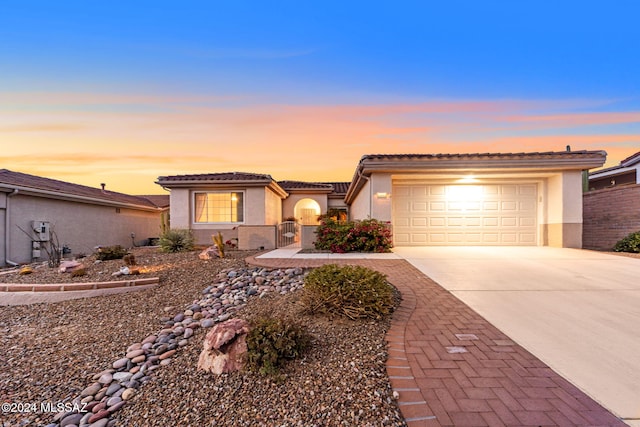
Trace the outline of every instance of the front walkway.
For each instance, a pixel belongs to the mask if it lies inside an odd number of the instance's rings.
[[[327,263],[359,265],[375,269],[387,275],[388,279],[402,293],[402,303],[393,315],[391,327],[387,334],[389,345],[388,374],[393,388],[400,396],[398,402],[409,427],[430,426],[626,426],[622,422],[523,348],[518,345],[459,300],[405,261],[400,259],[338,259],[249,257],[246,262],[255,265],[276,268],[299,267],[317,267]]]

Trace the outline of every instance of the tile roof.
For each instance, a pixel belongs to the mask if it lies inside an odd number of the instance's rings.
[[[17,188],[37,191],[44,191],[57,194],[61,196],[96,199],[109,203],[133,205],[149,208],[159,207],[149,199],[144,197],[134,196],[116,192],[71,183],[8,170],[6,169],[0,169],[0,186],[7,188]]]
[[[222,173],[217,173],[195,174],[184,175],[162,176],[158,177],[157,183],[161,184],[164,182],[175,182],[184,181],[188,182],[197,181],[255,181],[274,180],[269,174],[260,174],[241,172],[224,172]]]
[[[303,189],[313,189],[333,191],[333,187],[331,184],[315,182],[291,181],[278,181],[278,185],[279,185],[284,189],[288,191],[290,190]]]
[[[148,200],[156,206],[163,208],[169,207],[170,205],[170,197],[167,193],[162,195],[138,195],[137,197],[143,198]]]
[[[361,158],[361,162],[365,160],[428,160],[432,159],[434,160],[459,159],[463,160],[488,159],[537,159],[556,158],[577,157],[581,158],[592,155],[597,156],[607,155],[604,151],[596,151],[578,150],[576,151],[536,152],[495,153],[488,152],[484,153],[450,153],[428,154],[375,154],[365,155]]]
[[[326,184],[329,184],[333,186],[335,194],[342,195],[346,194],[347,191],[351,183],[352,182],[329,182]]]
[[[315,182],[293,181],[278,181],[278,184],[287,191],[298,190],[327,190],[330,195],[345,195],[351,182]]]

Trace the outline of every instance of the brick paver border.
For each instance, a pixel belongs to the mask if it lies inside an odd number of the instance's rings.
[[[386,338],[388,345],[387,373],[393,390],[399,395],[397,403],[409,427],[446,426],[590,426],[625,427],[624,423],[525,349],[518,345],[465,304],[404,260],[347,259],[343,260],[299,259],[258,259],[250,256],[246,262],[255,265],[274,268],[300,267],[307,268],[320,266],[326,263],[360,265],[375,269],[387,275],[388,280],[402,293],[402,302],[394,314]]]
[[[158,277],[146,278],[119,281],[99,282],[73,283],[32,284],[0,284],[0,292],[52,292],[77,291],[107,289],[122,288],[151,285],[156,285],[160,282]]]

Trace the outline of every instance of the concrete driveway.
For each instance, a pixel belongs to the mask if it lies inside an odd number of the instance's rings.
[[[640,426],[640,259],[604,254],[591,251],[541,247],[401,247],[393,250],[452,293],[541,360],[630,425]]]

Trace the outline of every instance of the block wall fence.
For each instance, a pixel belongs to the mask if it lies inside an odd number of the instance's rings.
[[[584,249],[611,250],[617,241],[633,232],[640,231],[640,184],[623,186],[587,192],[583,196],[583,245]]]

